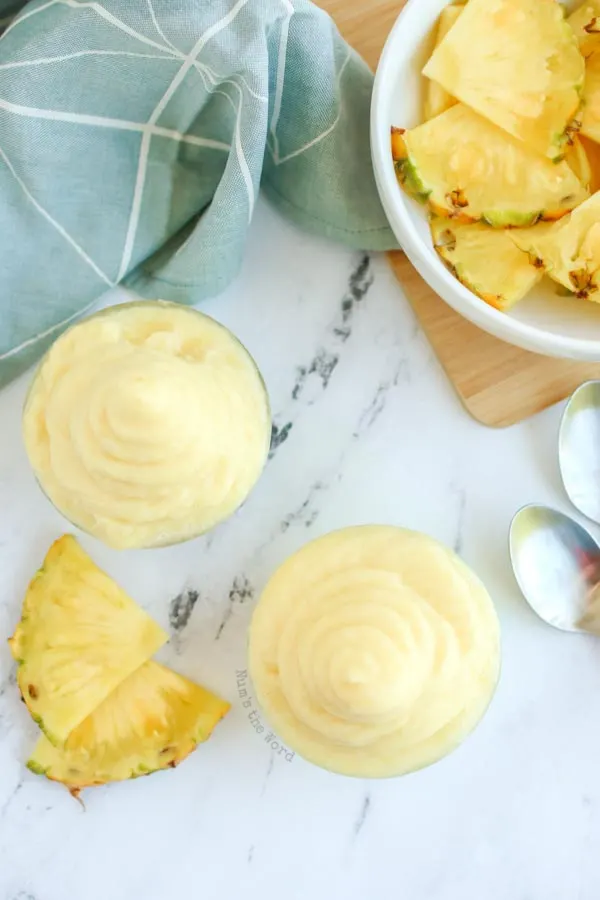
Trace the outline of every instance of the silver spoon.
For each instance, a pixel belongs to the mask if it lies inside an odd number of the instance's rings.
[[[567,515],[544,506],[530,505],[519,510],[511,523],[509,540],[511,560],[516,579],[526,600],[540,618],[556,628],[573,632],[592,632],[600,635],[600,546],[586,530]]]
[[[559,465],[564,486],[570,500],[577,509],[591,520],[600,523],[600,381],[589,381],[578,388],[570,398],[563,415],[559,435]]]

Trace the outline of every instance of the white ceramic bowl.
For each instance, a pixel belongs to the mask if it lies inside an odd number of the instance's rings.
[[[422,121],[423,79],[420,73],[432,49],[432,31],[446,0],[409,0],[389,36],[377,71],[372,105],[371,142],[374,169],[382,201],[391,225],[404,251],[424,279],[450,306],[484,330],[510,343],[535,352],[552,356],[600,362],[600,304],[557,296],[555,285],[547,278],[508,314],[497,311],[460,284],[444,266],[433,247],[427,223],[426,209],[411,199],[400,189],[395,176],[390,145],[390,126],[412,127]]]

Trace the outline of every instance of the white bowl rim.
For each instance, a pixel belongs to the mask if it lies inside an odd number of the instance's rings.
[[[372,98],[370,131],[372,160],[377,184],[386,215],[403,251],[427,283],[444,301],[467,319],[498,338],[536,353],[565,358],[600,362],[600,340],[564,336],[515,319],[487,304],[463,285],[446,270],[436,273],[425,258],[431,250],[416,231],[411,221],[394,172],[390,146],[389,127],[384,103],[382,99],[384,86],[388,85],[390,77],[388,73],[405,17],[420,0],[409,0],[402,9],[388,36],[377,68]],[[398,193],[395,201],[390,189],[390,174]],[[380,139],[388,132],[387,140]]]

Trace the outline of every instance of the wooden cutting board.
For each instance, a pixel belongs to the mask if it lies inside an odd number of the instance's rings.
[[[592,378],[600,378],[600,365],[557,360],[523,351],[486,334],[453,311],[426,284],[402,253],[390,253],[391,264],[438,358],[466,408],[478,421],[490,426],[506,426],[520,421],[568,396],[581,382]],[[374,70],[388,34],[406,0],[317,0],[318,4],[331,14],[344,37],[352,44]]]

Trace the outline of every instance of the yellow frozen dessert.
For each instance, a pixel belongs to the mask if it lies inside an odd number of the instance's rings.
[[[336,772],[359,777],[383,777],[400,775],[431,764],[455,748],[477,724],[490,702],[500,670],[499,623],[490,597],[475,575],[451,552],[427,536],[391,526],[365,526],[336,531],[310,543],[286,561],[271,578],[255,610],[250,630],[249,661],[257,699],[280,737],[307,760]]]
[[[113,307],[74,326],[57,340],[40,366],[26,402],[23,425],[26,450],[41,487],[54,504],[71,522],[116,548],[137,548],[165,545],[199,535],[230,515],[243,502],[260,475],[268,452],[271,427],[268,400],[263,381],[249,353],[226,328],[197,311],[172,303],[144,301]]]

